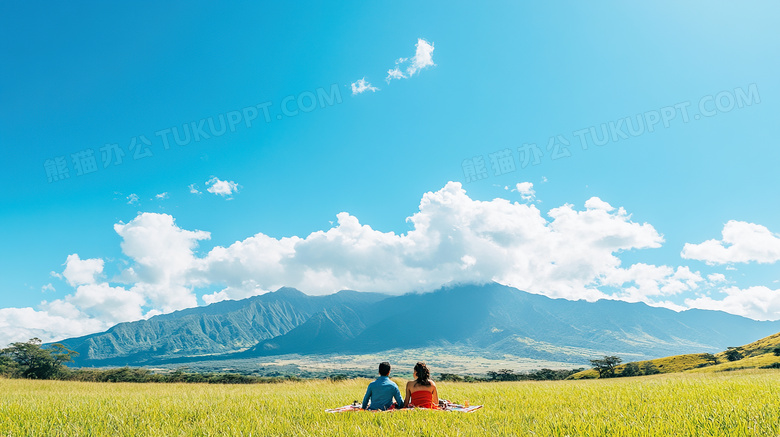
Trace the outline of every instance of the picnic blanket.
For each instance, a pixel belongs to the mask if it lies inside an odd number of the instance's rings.
[[[332,409],[326,409],[325,411],[329,413],[341,413],[353,411],[389,412],[393,411],[412,410],[419,408],[412,408],[381,410],[362,410],[360,403],[354,403],[352,404]],[[471,413],[483,407],[482,405],[472,405],[468,406],[446,402],[443,408],[434,409],[438,411],[452,412]]]

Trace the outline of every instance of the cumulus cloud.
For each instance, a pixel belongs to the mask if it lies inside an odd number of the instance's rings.
[[[81,260],[78,254],[70,254],[66,260],[66,267],[62,274],[71,286],[76,286],[86,284],[93,284],[96,280],[96,276],[102,273],[105,262],[101,259],[89,259]]]
[[[379,88],[373,86],[368,82],[366,81],[364,77],[355,82],[351,83],[352,95],[356,95],[368,91],[374,92],[379,90]]]
[[[693,299],[686,299],[685,303],[688,307],[723,311],[759,320],[777,320],[780,313],[780,289],[771,289],[765,286],[755,286],[744,289],[736,287],[730,287],[719,290],[723,297],[722,299],[715,299],[710,296],[703,296]]]
[[[643,302],[651,305],[662,306],[677,310],[685,309],[681,306],[657,298],[672,296],[697,289],[704,279],[699,272],[692,272],[686,265],[675,268],[668,266],[659,266],[642,263],[636,263],[627,268],[617,268],[613,271],[606,274],[600,280],[600,285],[613,286],[621,289],[611,297],[630,302]]]
[[[773,263],[780,260],[780,235],[774,234],[764,226],[747,222],[731,220],[727,222],[722,231],[722,240],[711,239],[698,244],[685,243],[681,256],[686,259],[693,259],[703,261],[711,265],[731,263],[746,263],[750,262],[767,263]]]
[[[595,287],[602,276],[612,274],[621,263],[615,254],[623,250],[658,247],[664,239],[651,225],[632,222],[624,210],[611,212],[600,209],[575,210],[570,204],[549,211],[547,220],[534,205],[512,203],[502,198],[486,202],[469,199],[460,183],[450,182],[442,190],[424,194],[417,213],[407,219],[414,228],[405,235],[376,231],[345,211],[337,215],[337,225],[326,231],[317,231],[305,237],[273,238],[261,233],[226,247],[215,247],[200,262],[199,272],[204,282],[227,284],[223,292],[232,298],[289,285],[310,292],[323,294],[346,288],[399,294],[413,290],[428,291],[450,282],[497,281],[529,291],[559,297],[595,299],[606,296]]]
[[[338,213],[333,227],[306,235],[276,238],[260,233],[226,246],[216,246],[203,255],[196,252],[199,243],[210,238],[208,231],[182,229],[169,214],[141,213],[129,222],[114,224],[127,265],[111,280],[105,279],[103,259],[68,256],[62,276],[75,291],[58,300],[42,303],[38,309],[11,308],[0,311],[0,331],[19,322],[27,328],[11,329],[0,337],[0,341],[26,340],[32,333],[45,340],[93,332],[121,321],[128,321],[197,305],[197,291],[208,288],[211,292],[201,297],[202,304],[247,297],[290,285],[311,294],[326,294],[345,289],[401,294],[411,291],[430,291],[449,283],[495,281],[524,290],[553,297],[594,300],[604,298],[637,301],[677,309],[684,293],[700,292],[699,286],[723,282],[725,277],[714,274],[704,279],[700,273],[683,266],[668,266],[639,263],[624,266],[619,256],[621,252],[660,247],[665,238],[649,223],[636,222],[624,208],[613,206],[597,197],[589,198],[580,208],[567,203],[544,213],[533,203],[511,202],[500,197],[486,202],[470,198],[459,182],[448,182],[442,189],[423,194],[417,212],[407,218],[411,230],[402,234],[378,231],[347,212]],[[753,317],[777,318],[780,305],[774,296],[779,291],[755,286],[747,290],[727,289],[721,301],[701,294],[685,302],[687,306],[723,310]],[[531,195],[532,184],[517,186],[518,191]]]
[[[225,197],[230,196],[238,190],[239,185],[232,181],[225,181],[221,180],[216,177],[213,177],[206,182],[208,192]]]
[[[193,251],[200,240],[210,239],[210,232],[183,230],[176,225],[173,217],[167,214],[143,213],[127,224],[121,223],[115,224],[114,229],[123,240],[121,244],[122,252],[134,260],[134,265],[125,272],[127,277],[133,278],[136,283],[132,290],[149,299],[154,307],[166,312],[197,305],[188,275],[196,260]]]
[[[410,77],[422,70],[429,67],[436,66],[432,59],[434,48],[433,44],[428,42],[420,37],[417,42],[414,56],[410,58],[400,58],[395,61],[395,66],[388,70],[386,80],[388,83],[394,79],[402,79]]]
[[[590,210],[592,209],[603,210],[609,212],[615,209],[608,203],[604,201],[597,197],[592,197],[585,202],[585,207]]]
[[[130,266],[120,274],[117,281],[126,281],[127,285],[114,283],[102,279],[104,264],[102,259],[82,259],[75,253],[67,257],[65,270],[60,274],[75,291],[62,298],[49,302],[43,301],[38,309],[28,308],[7,308],[0,310],[0,346],[15,341],[23,341],[35,336],[45,341],[50,341],[104,330],[117,323],[135,320],[198,305],[194,289],[198,285],[190,271],[197,266],[197,258],[193,252],[199,241],[210,238],[209,232],[183,230],[177,226],[172,216],[166,214],[142,213],[127,224],[121,222],[114,225],[114,229],[122,239],[121,249],[131,260]]]
[[[75,315],[77,310],[88,317],[110,324],[115,324],[121,322],[141,319],[143,315],[143,307],[146,301],[144,297],[135,290],[127,290],[123,287],[113,287],[105,283],[87,284],[78,286],[76,292],[62,300],[54,301],[52,305],[62,311],[66,308],[70,309],[70,315]]]
[[[515,190],[519,193],[524,201],[533,201],[535,197],[535,192],[533,188],[533,183],[529,182],[522,182],[516,184]]]
[[[707,276],[708,281],[712,284],[723,283],[721,282],[726,282],[727,280],[724,274],[719,273],[715,273]]]
[[[107,329],[110,325],[95,319],[84,319],[60,316],[50,314],[46,311],[38,311],[29,307],[24,308],[0,308],[0,348],[13,342],[23,342],[35,337],[39,338],[44,341],[52,341],[70,337],[79,336]]]

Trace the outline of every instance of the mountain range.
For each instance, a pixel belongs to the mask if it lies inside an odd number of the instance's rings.
[[[73,366],[153,365],[157,363],[246,358],[291,354],[365,354],[390,350],[446,346],[477,352],[486,356],[512,356],[582,364],[601,355],[617,355],[636,360],[695,352],[718,352],[730,346],[744,344],[780,331],[780,322],[758,321],[718,311],[692,309],[679,312],[638,303],[609,300],[591,302],[549,298],[495,283],[447,286],[429,293],[413,293],[396,296],[346,290],[328,296],[310,296],[291,288],[282,288],[277,291],[237,301],[225,301],[116,325],[105,332],[59,341],[78,353]]]

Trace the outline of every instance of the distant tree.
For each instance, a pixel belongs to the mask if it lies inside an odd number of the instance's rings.
[[[546,368],[541,369],[541,370],[534,372],[529,375],[530,379],[539,380],[553,380],[564,379],[568,374],[568,373],[564,376],[562,372]]]
[[[16,362],[8,356],[2,355],[0,351],[0,376],[4,377],[9,378],[17,377],[19,373],[19,368]]]
[[[520,375],[515,374],[513,370],[507,369],[500,369],[497,371],[487,371],[487,379],[491,381],[513,381],[519,379]]]
[[[622,362],[622,359],[616,356],[604,356],[604,359],[590,360],[592,366],[597,370],[599,374],[599,378],[607,378],[615,376],[615,367]]]
[[[744,358],[743,356],[738,349],[738,348],[733,347],[729,347],[725,353],[726,358],[730,361],[736,361],[741,359]]]
[[[708,353],[704,353],[701,357],[709,364],[713,365],[718,364],[718,360],[715,356],[715,355]]]
[[[775,356],[780,356],[780,346],[776,347],[771,351],[773,352]]]
[[[338,373],[339,374],[333,374],[329,375],[327,379],[333,382],[346,380],[347,379],[347,375]]]
[[[642,375],[638,365],[635,363],[631,362],[626,364],[621,372],[620,376],[625,377],[629,377]]]
[[[642,367],[642,373],[645,375],[652,375],[660,373],[658,369],[651,361],[647,361]]]
[[[441,373],[440,375],[440,379],[441,381],[445,381],[460,382],[464,380],[464,378],[456,374],[445,373]]]
[[[57,377],[65,371],[63,363],[72,361],[72,355],[78,354],[66,348],[64,345],[58,344],[53,345],[51,349],[45,349],[41,347],[42,341],[36,337],[26,342],[21,342],[13,343],[8,347],[0,351],[0,355],[13,362],[18,369],[18,375],[24,378],[35,379],[51,379]]]

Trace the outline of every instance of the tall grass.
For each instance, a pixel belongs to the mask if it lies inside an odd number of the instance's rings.
[[[740,371],[714,374],[675,374],[605,380],[487,383],[438,383],[440,396],[451,400],[486,405],[483,409],[467,414],[417,410],[388,413],[359,412],[338,414],[324,413],[325,408],[340,406],[361,399],[368,380],[294,382],[275,384],[241,385],[98,383],[55,381],[0,380],[0,435],[22,436],[75,435],[179,436],[244,435],[248,436],[371,435],[450,436],[465,435],[614,436],[767,436],[780,434],[780,373],[773,371]]]

